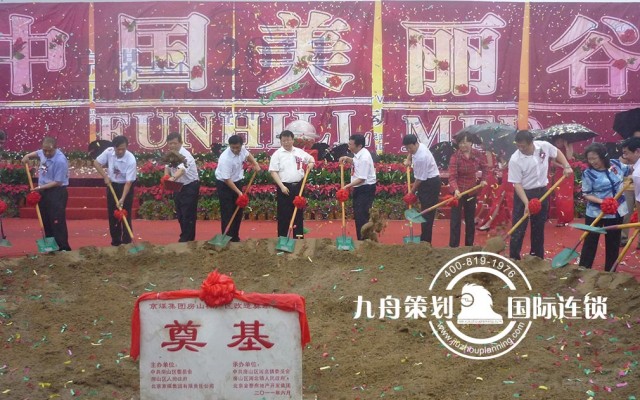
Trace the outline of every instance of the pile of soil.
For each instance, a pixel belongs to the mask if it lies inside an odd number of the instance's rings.
[[[534,321],[525,339],[511,352],[491,360],[471,360],[457,356],[440,344],[432,333],[427,320],[353,319],[357,295],[374,302],[389,295],[402,299],[409,295],[428,296],[428,287],[436,272],[453,257],[479,248],[433,249],[427,244],[399,246],[364,243],[354,252],[336,251],[333,241],[325,239],[299,241],[295,254],[276,253],[274,239],[233,243],[219,252],[200,242],[163,246],[145,245],[145,251],[131,255],[126,248],[84,248],[74,252],[1,260],[0,309],[0,399],[139,399],[138,363],[129,358],[131,312],[137,296],[147,292],[198,288],[208,273],[215,269],[234,278],[238,288],[247,292],[296,293],[305,296],[312,340],[303,353],[305,398],[325,400],[394,398],[401,399],[497,399],[514,398],[559,399],[631,399],[640,398],[640,285],[626,274],[610,274],[568,266],[553,271],[548,262],[532,258],[519,263],[535,290],[545,297],[570,296],[607,296],[607,319],[542,319]],[[504,289],[500,282],[483,282],[493,293]]]

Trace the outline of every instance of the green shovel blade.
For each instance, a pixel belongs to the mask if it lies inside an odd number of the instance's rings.
[[[552,258],[552,268],[559,268],[565,266],[578,257],[579,257],[579,253],[572,249],[566,248]]]
[[[418,236],[406,236],[402,239],[405,244],[410,243],[420,243],[420,237]]]
[[[405,210],[404,214],[406,219],[412,222],[417,223],[421,223],[426,222],[426,220],[417,210],[412,208],[413,209],[409,209]]]
[[[219,234],[207,242],[208,243],[217,247],[225,247],[229,243],[232,238],[230,236],[222,234]]]
[[[57,251],[59,250],[59,247],[57,243],[54,238],[50,237],[44,237],[46,238],[36,240],[37,246],[40,253],[47,253]]]
[[[141,251],[144,250],[144,246],[142,245],[135,245],[135,244],[127,251],[132,254],[136,254]]]
[[[351,251],[355,249],[353,240],[351,237],[345,236],[340,236],[336,238],[336,246],[338,250]]]
[[[608,231],[603,228],[599,227],[594,227],[589,225],[577,223],[571,223],[570,226],[578,229],[590,232],[601,234],[606,234],[607,232]]]
[[[12,244],[6,239],[0,239],[0,247],[12,247]]]
[[[278,240],[276,247],[277,250],[286,252],[291,253],[293,253],[295,248],[295,239],[286,237],[279,237]]]

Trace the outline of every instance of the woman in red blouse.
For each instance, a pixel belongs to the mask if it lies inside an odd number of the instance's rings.
[[[477,140],[475,136],[465,132],[460,134],[456,135],[455,139],[459,149],[452,156],[449,165],[449,184],[451,192],[458,198],[458,204],[451,207],[450,234],[449,247],[458,247],[460,244],[461,214],[464,208],[465,232],[465,246],[472,246],[474,241],[476,201],[477,191],[463,196],[459,194],[477,185],[477,172],[481,170],[481,184],[486,187],[487,164],[485,155],[480,151],[472,148],[473,140]]]

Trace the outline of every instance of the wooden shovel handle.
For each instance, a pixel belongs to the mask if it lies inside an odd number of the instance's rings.
[[[42,231],[43,237],[45,237],[43,221],[42,220],[41,212],[38,204],[37,203],[35,207],[39,223],[40,226]],[[30,189],[33,190],[34,188],[33,182],[29,166],[29,164],[25,164],[25,168],[29,184]]]
[[[306,170],[298,196],[302,196],[304,188],[305,187],[309,172],[310,172],[310,167],[308,164]],[[289,225],[289,231],[291,234],[293,227],[293,226],[298,209],[298,207],[294,207],[294,211]]]
[[[111,183],[109,181],[108,186],[113,197],[117,208],[122,211],[122,207],[119,204],[119,200]],[[122,220],[132,241],[134,240],[134,238],[133,234],[126,217],[123,217]]]
[[[628,188],[631,185],[632,181],[631,179],[627,179],[626,182],[621,189],[614,197],[617,201]],[[597,223],[603,218],[605,214],[601,211],[597,218],[592,222],[590,226],[596,226]],[[588,231],[585,231],[581,236],[579,240],[578,244],[583,241],[585,240],[589,233]]]
[[[342,225],[342,226],[343,231],[346,227],[346,219],[345,206],[344,202],[340,202],[341,204],[341,209],[342,215],[341,213]],[[340,161],[340,168],[341,188],[344,187],[344,163]]]
[[[444,205],[445,205],[454,200],[455,196],[450,198],[449,198],[438,203],[422,211],[420,214],[421,215],[425,214],[434,210]],[[475,186],[461,193],[460,194],[460,198],[461,197],[474,191],[482,187],[482,186],[483,185],[479,184]]]
[[[224,231],[223,234],[226,235],[230,228],[232,223],[234,220],[240,208],[241,207],[237,206],[236,207],[233,214]],[[252,175],[248,184],[243,192],[244,195],[246,195],[251,187],[255,177],[257,173],[258,172],[254,170],[253,174]]]
[[[623,260],[627,252],[631,246],[634,241],[634,240],[640,231],[640,230],[636,228],[636,229],[633,230],[631,235],[628,239],[626,244],[620,253],[618,257],[612,267],[611,272],[615,272],[616,269],[618,264]]]

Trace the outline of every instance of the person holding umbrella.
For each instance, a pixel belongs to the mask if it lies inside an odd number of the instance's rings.
[[[300,191],[301,185],[305,175],[305,165],[309,168],[313,168],[315,164],[314,158],[302,149],[293,146],[294,140],[294,133],[285,129],[279,136],[281,147],[275,151],[270,160],[269,171],[273,179],[277,186],[277,228],[279,237],[288,237],[289,225],[295,208],[294,200]],[[294,222],[293,235],[297,238],[303,238],[304,234],[303,223],[304,221],[302,212],[298,212]]]
[[[473,246],[475,231],[476,193],[470,193],[460,197],[460,193],[476,186],[477,178],[477,172],[481,170],[481,184],[483,187],[487,185],[487,160],[485,154],[478,150],[472,148],[473,144],[480,144],[481,140],[475,135],[466,132],[462,132],[454,137],[459,149],[453,155],[449,163],[449,185],[452,192],[458,199],[458,205],[451,205],[450,236],[449,247],[459,247],[460,243],[461,217],[462,210],[464,209],[465,231],[465,246]]]
[[[514,208],[512,218],[513,225],[526,214],[530,214],[529,207],[529,199],[540,198],[546,192],[548,183],[548,171],[550,159],[555,159],[564,166],[564,176],[573,177],[573,170],[563,153],[550,143],[542,141],[534,141],[531,132],[526,130],[516,132],[515,139],[517,150],[511,157],[509,163],[508,181],[514,185]],[[547,217],[549,201],[545,199],[542,203],[540,212],[530,216],[531,224],[531,247],[530,254],[544,259],[544,228]],[[524,221],[512,234],[510,242],[510,258],[517,260],[521,258],[520,253],[528,221]]]
[[[178,219],[181,231],[179,238],[179,242],[186,242],[195,240],[196,232],[197,208],[200,184],[198,171],[195,160],[189,151],[184,148],[180,134],[176,132],[172,132],[167,137],[167,145],[170,151],[177,152],[185,158],[185,161],[176,166],[167,165],[164,172],[165,176],[169,176],[168,180],[177,182],[182,184],[181,190],[174,194],[174,200]]]
[[[112,246],[131,243],[132,239],[124,226],[123,222],[116,217],[114,212],[119,209],[118,206],[126,211],[126,216],[130,229],[132,225],[132,209],[134,198],[134,186],[137,175],[137,164],[135,156],[127,150],[128,144],[128,139],[124,136],[116,136],[112,142],[112,146],[105,149],[94,161],[94,166],[100,175],[102,176],[107,187],[107,205],[110,237]],[[111,184],[118,199],[117,205],[108,187]],[[107,166],[107,171],[104,170],[104,166]]]
[[[623,216],[629,213],[624,197],[617,200],[612,199],[622,188],[624,178],[630,174],[631,170],[630,166],[626,165],[615,159],[609,160],[605,146],[599,143],[593,143],[586,148],[584,153],[589,166],[582,174],[582,189],[584,198],[588,201],[586,209],[585,224],[590,226],[602,211],[605,215],[596,226],[601,227],[621,224]],[[605,236],[605,271],[610,271],[619,254],[619,245],[621,234],[621,230],[611,230]],[[579,265],[591,269],[596,254],[600,233],[589,233],[584,240],[580,258]]]
[[[353,202],[354,216],[356,227],[357,240],[363,240],[361,229],[368,221],[370,217],[370,210],[373,204],[375,198],[377,178],[374,163],[371,154],[365,147],[365,137],[361,134],[354,134],[349,139],[349,149],[354,155],[353,157],[343,156],[338,161],[342,163],[352,163],[351,181],[342,188],[343,190],[353,188]]]
[[[419,143],[416,135],[410,134],[403,137],[403,145],[407,148],[408,156],[404,163],[406,167],[413,164],[414,176],[415,179],[411,187],[410,193],[417,193],[420,202],[421,212],[434,205],[438,202],[441,186],[441,180],[436,162],[432,154],[429,149],[425,144]],[[432,241],[432,231],[435,218],[435,210],[428,213],[424,216],[426,221],[421,224],[421,233],[420,240],[431,243]]]
[[[242,195],[242,190],[244,174],[243,163],[248,160],[252,165],[254,171],[259,172],[260,166],[253,156],[243,145],[243,138],[238,135],[231,135],[228,140],[229,147],[220,155],[215,173],[217,193],[220,201],[221,221],[221,231],[224,232],[234,213],[238,197]],[[239,233],[243,212],[238,212],[226,235],[231,237],[231,242],[240,242]]]
[[[54,237],[60,251],[71,251],[68,240],[68,231],[66,221],[66,209],[68,198],[69,171],[67,158],[57,147],[57,140],[52,137],[45,137],[42,142],[42,149],[26,154],[21,161],[26,165],[30,158],[39,158],[40,162],[38,181],[38,186],[31,190],[40,193],[41,197],[39,204],[42,216],[42,221],[46,237]]]

